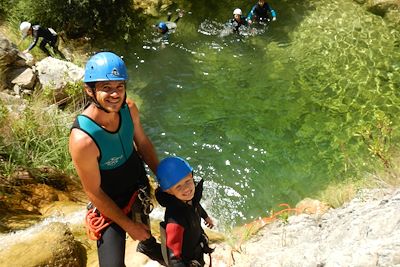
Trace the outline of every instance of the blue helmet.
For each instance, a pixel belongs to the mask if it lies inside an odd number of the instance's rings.
[[[168,30],[168,28],[165,22],[161,22],[158,24],[158,28],[162,30],[163,32]]]
[[[162,160],[159,164],[157,168],[157,179],[160,186],[163,191],[167,190],[177,184],[181,180],[193,171],[192,167],[188,163],[188,162],[183,159],[179,157],[174,156],[172,157],[168,157]]]
[[[126,67],[124,61],[120,57],[115,54],[111,52],[100,52],[91,57],[88,61],[85,68],[84,81],[85,83],[89,82],[108,81],[124,81],[128,79]]]

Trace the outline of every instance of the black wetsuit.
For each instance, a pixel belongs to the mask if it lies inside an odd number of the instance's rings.
[[[267,21],[271,19],[276,16],[276,14],[274,10],[265,2],[263,6],[261,6],[258,4],[254,5],[249,13],[247,17],[247,21],[248,20]]]
[[[33,25],[32,28],[32,32],[33,40],[27,50],[29,51],[35,47],[40,37],[43,39],[40,43],[39,47],[40,47],[42,51],[46,53],[46,55],[51,56],[50,51],[46,48],[46,44],[49,44],[57,54],[59,54],[63,59],[65,58],[63,54],[59,51],[57,46],[58,36],[56,32],[53,30],[54,29],[41,27],[40,25]]]
[[[239,29],[242,25],[244,26],[248,26],[248,23],[245,17],[241,16],[241,17],[240,21],[235,20],[234,18],[230,20],[230,24],[232,25],[233,29],[233,31],[239,33]]]
[[[192,205],[188,204],[165,192],[158,188],[156,192],[156,197],[161,206],[166,207],[164,222],[166,233],[166,242],[169,265],[167,266],[176,267],[185,267],[190,266],[191,262],[195,260],[202,266],[204,266],[204,252],[200,242],[204,242],[204,231],[201,226],[201,218],[206,219],[208,216],[206,212],[200,204],[203,188],[203,180],[196,185],[195,194],[192,200]]]
[[[99,164],[101,179],[101,189],[121,208],[126,206],[134,192],[143,186],[150,188],[143,162],[139,156],[133,144],[134,130],[134,126],[128,105],[124,104],[119,112],[120,123],[118,129],[114,132],[109,132],[85,115],[79,115],[76,119],[72,128],[77,128],[88,134],[96,144],[100,152]],[[113,223],[103,231],[101,239],[97,241],[99,261],[99,266],[112,267],[110,266],[120,267],[124,266],[126,236],[126,232],[117,224]],[[148,221],[148,216],[142,213],[142,221]],[[162,259],[160,247],[158,247],[158,257]],[[152,236],[150,244],[154,245],[155,240]]]

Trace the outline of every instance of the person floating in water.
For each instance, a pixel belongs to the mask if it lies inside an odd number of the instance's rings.
[[[246,19],[249,24],[253,23],[254,22],[261,22],[276,21],[276,12],[264,1],[266,0],[258,0],[257,4],[253,6]]]
[[[248,23],[245,17],[242,16],[242,10],[239,8],[235,8],[233,12],[233,17],[230,21],[230,23],[232,27],[234,32],[239,33],[239,28],[242,26],[248,26]]]
[[[20,30],[22,34],[22,38],[24,39],[29,35],[33,37],[33,41],[27,49],[22,52],[26,53],[35,47],[40,37],[42,38],[39,47],[47,56],[52,56],[46,46],[48,43],[53,49],[54,53],[58,54],[63,60],[65,57],[58,48],[58,39],[59,41],[58,35],[52,28],[48,28],[37,25],[33,25],[29,22],[25,21],[20,24]]]
[[[177,22],[179,21],[182,16],[183,18],[183,13],[184,12],[180,11],[177,18],[172,22],[171,20],[172,16],[172,13],[170,12],[168,13],[168,17],[166,22],[162,21],[155,25],[157,31],[161,36],[161,43],[164,44],[164,45],[169,43],[169,39],[170,33],[174,32],[177,26]]]

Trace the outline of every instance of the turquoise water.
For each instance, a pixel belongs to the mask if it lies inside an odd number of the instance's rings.
[[[278,13],[278,21],[247,35],[220,34],[235,5],[240,6],[241,2],[209,2],[209,10],[195,2],[186,8],[187,13],[178,24],[177,31],[171,35],[170,44],[163,48],[155,41],[156,37],[149,32],[128,46],[124,52],[131,76],[130,92],[139,102],[143,125],[156,147],[160,158],[173,154],[187,158],[195,170],[195,176],[205,178],[204,204],[221,227],[230,227],[250,221],[261,216],[265,216],[280,203],[294,204],[303,198],[314,196],[331,182],[364,177],[383,164],[377,156],[373,157],[367,146],[381,142],[385,153],[390,153],[398,140],[400,67],[400,35],[398,30],[388,28],[381,18],[366,12],[351,0],[327,1],[276,1],[271,3]],[[384,118],[391,121],[390,143],[385,143],[379,138],[386,135],[378,127]],[[364,127],[371,129],[371,140],[364,140],[356,134]],[[248,10],[252,4],[248,4],[244,10]]]

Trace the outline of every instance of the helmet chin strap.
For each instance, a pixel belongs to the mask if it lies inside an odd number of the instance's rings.
[[[98,101],[96,97],[95,90],[95,88],[91,88],[93,96],[94,97],[91,97],[93,104],[99,109],[107,113],[110,113],[110,111],[109,111],[102,106]],[[125,103],[127,98],[127,95],[125,91],[125,93],[123,103]],[[121,106],[122,108],[122,105]]]
[[[96,95],[95,88],[91,88],[93,96],[94,97],[91,97],[93,104],[99,109],[107,113],[111,113],[103,107],[98,101],[96,97]]]

